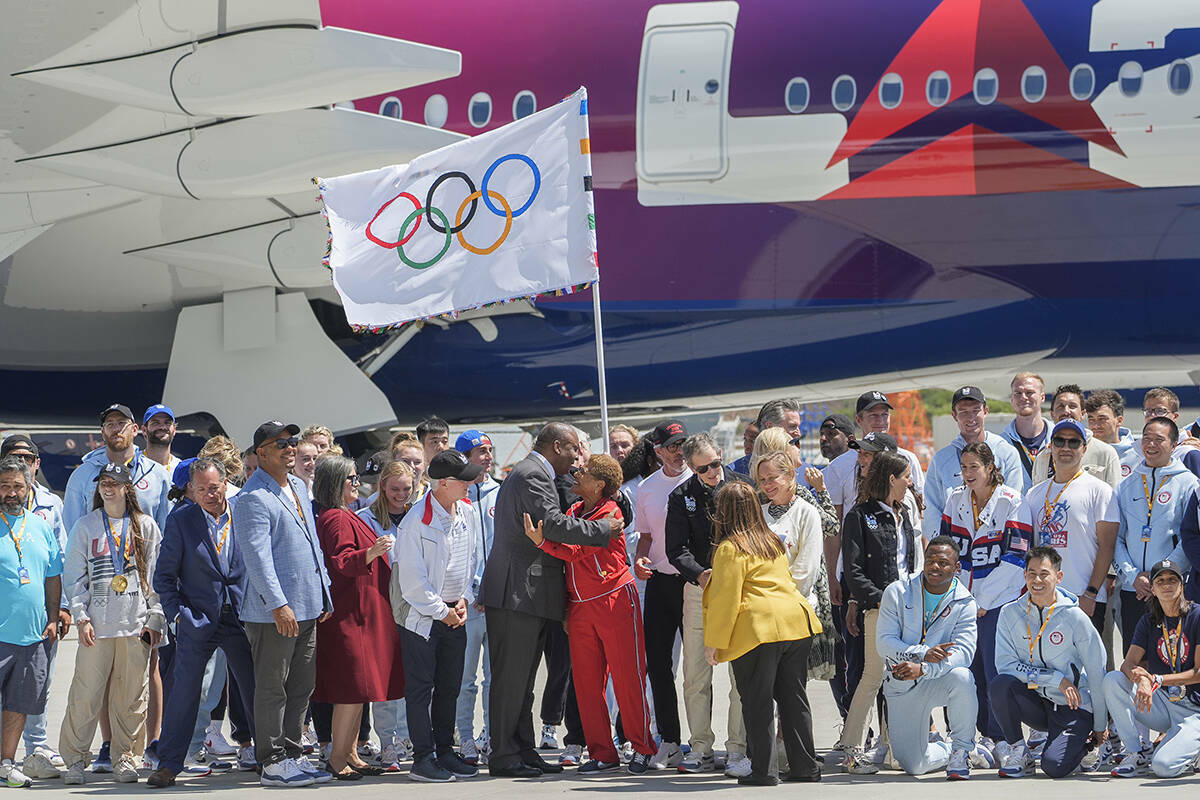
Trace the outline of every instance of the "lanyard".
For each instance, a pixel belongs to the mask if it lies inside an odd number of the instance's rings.
[[[231,528],[232,519],[231,514],[227,509],[225,513],[219,516],[214,523],[209,523],[209,529],[210,535],[213,540],[217,554],[221,554]],[[222,516],[226,519],[225,525],[220,528],[220,538],[217,537],[217,527],[220,523]],[[206,513],[206,521],[209,519]]]
[[[1032,632],[1032,628],[1029,622],[1029,614],[1032,609],[1032,600],[1027,598],[1027,610],[1026,614],[1027,630],[1027,634],[1030,641],[1029,646],[1029,663],[1032,668],[1033,665],[1035,648],[1040,640],[1056,607],[1057,601],[1049,607],[1035,638]]]
[[[106,511],[102,509],[102,513],[106,528],[105,532],[115,573],[123,576],[127,565],[132,543],[132,537],[128,537],[129,520],[128,515],[122,518],[122,528],[119,541],[115,539],[115,534],[111,520]]]
[[[1053,510],[1057,505],[1060,498],[1072,482],[1082,474],[1082,469],[1064,483],[1052,503],[1050,499],[1050,492],[1054,482],[1052,479],[1047,485],[1046,495],[1044,503],[1044,513],[1042,521],[1043,528],[1048,524],[1053,514]]]
[[[974,532],[978,533],[981,523],[981,516],[982,512],[990,501],[991,495],[981,508],[977,505],[974,494],[969,489],[974,526]],[[993,496],[996,489],[993,486]]]
[[[1150,525],[1155,502],[1155,497],[1165,484],[1169,478],[1164,478],[1158,485],[1153,493],[1150,491],[1149,484],[1144,473],[1141,478],[1148,506],[1146,525]]]
[[[19,530],[14,530],[6,514],[0,511],[0,518],[2,518],[8,530],[18,556],[19,564],[23,564],[22,544],[25,527],[28,517],[23,513]]]
[[[1162,626],[1164,645],[1167,650],[1170,661],[1169,666],[1174,672],[1178,672],[1182,667],[1176,662],[1179,656],[1183,616],[1181,615],[1177,623],[1174,637],[1171,636],[1164,621]]]
[[[931,614],[926,613],[924,607],[924,597],[922,597],[923,608],[922,611],[922,634],[920,642],[923,645],[926,639],[931,623],[937,619],[943,607],[943,603],[953,598],[954,590],[957,588],[958,580],[955,576],[949,589],[942,595]],[[925,590],[922,582],[923,595]]]
[[[300,517],[300,520],[303,527],[307,527],[306,517],[303,510],[302,505],[294,488],[289,484],[289,489],[292,495],[296,509]]]

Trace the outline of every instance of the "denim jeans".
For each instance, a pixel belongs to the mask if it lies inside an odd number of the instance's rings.
[[[462,685],[459,693],[456,710],[456,725],[461,743],[474,738],[474,728],[476,700],[480,690],[477,680],[481,655],[483,663],[482,695],[484,711],[484,724],[481,733],[486,738],[489,728],[488,722],[489,698],[491,679],[491,670],[486,641],[486,617],[483,613],[470,606],[466,626],[466,647]]]

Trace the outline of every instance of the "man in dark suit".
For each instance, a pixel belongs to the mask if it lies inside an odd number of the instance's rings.
[[[492,752],[488,762],[491,775],[505,777],[537,777],[544,773],[561,772],[563,767],[546,763],[537,753],[532,715],[534,679],[549,625],[561,625],[566,600],[563,563],[535,547],[524,534],[524,517],[543,523],[545,539],[584,546],[605,546],[611,536],[621,534],[623,523],[615,517],[589,521],[569,517],[561,511],[553,479],[571,469],[579,451],[579,438],[573,426],[551,422],[538,433],[532,452],[515,466],[497,493],[494,542],[482,579],[480,598],[486,609],[492,679],[490,701]]]
[[[245,590],[245,567],[232,520],[232,510],[225,497],[226,477],[222,463],[206,456],[191,462],[189,482],[194,501],[168,517],[153,581],[167,619],[176,623],[175,652],[159,747],[160,768],[146,779],[149,787],[172,786],[183,765],[197,719],[204,673],[209,659],[219,646],[225,653],[228,665],[248,715],[253,715],[254,675],[249,641],[239,617]]]

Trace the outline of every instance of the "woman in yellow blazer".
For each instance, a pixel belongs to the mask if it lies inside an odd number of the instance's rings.
[[[779,706],[782,734],[790,768],[784,781],[816,782],[822,778],[815,752],[811,713],[805,687],[812,636],[822,632],[821,622],[792,579],[783,543],[765,524],[755,491],[747,484],[728,482],[715,497],[713,570],[703,595],[703,620],[707,660],[713,665],[729,660],[741,696],[749,756],[753,765],[751,775],[739,778],[740,785],[777,785],[781,779],[777,775],[774,726],[774,703]]]

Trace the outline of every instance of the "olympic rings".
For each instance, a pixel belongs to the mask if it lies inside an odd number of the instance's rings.
[[[428,209],[442,220],[443,226],[442,230],[445,234],[445,242],[442,248],[433,258],[423,262],[414,262],[405,255],[402,246],[397,246],[396,251],[401,261],[413,269],[420,270],[426,269],[439,261],[447,251],[451,243],[451,234],[448,229],[449,222],[445,215],[438,208]],[[417,218],[419,226],[419,219],[426,209],[419,207],[410,214],[401,225],[400,233],[404,232],[410,222]]]
[[[506,199],[500,194],[493,191],[487,192],[500,202],[505,212],[505,227],[503,232],[497,240],[490,246],[486,248],[477,248],[469,244],[461,233],[456,234],[460,245],[467,251],[477,255],[488,255],[497,249],[508,236],[512,226],[512,221],[515,216]],[[476,191],[465,199],[459,208],[456,217],[456,224],[461,220],[463,212],[466,206],[482,196],[482,191]]]
[[[439,262],[446,254],[454,237],[467,252],[477,255],[490,255],[510,236],[514,219],[529,210],[540,192],[541,178],[540,170],[534,161],[526,155],[511,153],[497,158],[487,169],[478,188],[465,172],[451,171],[439,175],[428,188],[423,205],[412,193],[404,191],[391,198],[377,210],[365,229],[365,238],[384,249],[395,249],[401,262],[416,270],[423,270]],[[487,187],[497,167],[508,161],[522,161],[532,170],[533,188],[527,200],[514,211],[509,202],[502,194]],[[491,213],[505,218],[504,229],[496,241],[487,247],[477,247],[467,242],[462,231],[473,221],[480,199]],[[427,219],[431,228],[446,238],[438,254],[425,261],[413,261],[404,252],[404,247],[419,229],[423,217]],[[380,238],[372,232],[372,226],[392,203],[402,197],[408,199],[415,208],[401,224],[395,243]],[[452,227],[445,213],[433,205],[433,196],[442,183],[453,178],[461,179],[470,191],[459,207]],[[497,207],[493,201],[498,201],[503,210]]]

